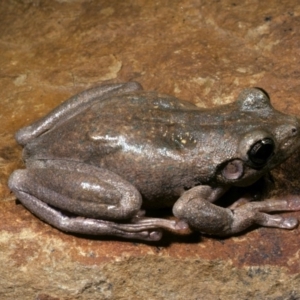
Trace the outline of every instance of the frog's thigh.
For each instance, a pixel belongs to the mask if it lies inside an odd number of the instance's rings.
[[[162,232],[152,226],[148,226],[137,224],[127,224],[89,218],[75,217],[68,216],[59,211],[25,191],[24,186],[24,180],[23,176],[26,176],[23,170],[18,170],[12,174],[9,181],[9,185],[23,205],[27,207],[32,212],[41,219],[55,227],[63,231],[83,234],[100,235],[108,235],[126,238],[154,241],[158,240],[162,237]]]
[[[65,165],[62,169],[54,166],[47,168],[33,168],[15,171],[11,177],[10,182],[11,189],[18,195],[18,193],[25,193],[32,196],[41,201],[59,209],[73,213],[79,216],[94,218],[117,220],[128,219],[134,217],[140,209],[142,202],[140,193],[129,183],[117,175],[104,169],[100,169],[82,164],[76,165],[70,164],[67,169]],[[22,197],[19,197],[22,203]]]
[[[78,166],[74,169],[72,164],[66,169],[45,168],[39,169],[17,170],[11,176],[9,180],[9,186],[24,206],[41,219],[55,227],[67,232],[97,235],[108,235],[134,239],[148,240],[152,241],[161,239],[162,233],[155,224],[142,224],[120,223],[91,218],[76,217],[69,216],[54,207],[71,212],[78,213],[79,216],[102,216],[106,218],[110,217],[117,220],[124,218],[129,218],[133,216],[138,212],[141,205],[141,197],[136,189],[113,173],[103,170],[91,168],[89,174],[82,172],[90,166]],[[114,191],[112,185],[116,179],[120,179]],[[77,174],[76,170],[82,171]]]

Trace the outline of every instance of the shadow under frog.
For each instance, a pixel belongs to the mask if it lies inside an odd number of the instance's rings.
[[[14,171],[9,180],[9,186],[24,206],[41,219],[63,231],[91,235],[109,235],[142,240],[159,240],[164,230],[181,234],[193,229],[203,233],[222,236],[234,235],[255,224],[263,226],[291,229],[298,225],[297,219],[268,212],[300,210],[300,197],[287,195],[284,199],[271,199],[256,202],[250,197],[243,197],[227,208],[213,204],[233,186],[244,187],[251,185],[291,155],[300,146],[300,128],[298,119],[276,111],[271,105],[268,97],[261,89],[251,88],[243,91],[236,102],[211,109],[201,109],[192,104],[170,96],[143,91],[139,83],[130,82],[122,84],[103,85],[83,92],[67,100],[43,118],[17,132],[16,139],[24,147],[23,156],[26,163],[26,169]],[[172,207],[176,220],[145,217],[142,209],[158,209],[163,207]]]

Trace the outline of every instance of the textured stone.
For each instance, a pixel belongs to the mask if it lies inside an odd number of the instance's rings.
[[[300,114],[299,94],[300,90],[300,5],[293,0],[275,1],[195,1],[191,0],[153,1],[148,0],[132,1],[70,1],[8,0],[2,2],[0,8],[0,141],[0,299],[7,299],[236,299],[296,299],[300,297],[299,229],[288,231],[262,228],[228,239],[201,237],[197,234],[187,237],[166,236],[161,242],[152,244],[68,235],[60,232],[37,219],[18,203],[7,187],[7,179],[12,170],[22,167],[21,148],[14,141],[13,134],[17,129],[35,120],[70,96],[100,82],[120,82],[135,80],[141,82],[145,89],[168,93],[205,107],[213,106],[233,101],[243,87],[259,86],[268,91],[276,108],[287,113]],[[274,172],[275,182],[274,194],[299,193],[299,152]]]

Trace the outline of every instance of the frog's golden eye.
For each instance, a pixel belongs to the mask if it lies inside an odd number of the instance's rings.
[[[261,166],[265,164],[273,154],[275,146],[274,141],[270,138],[263,138],[265,139],[260,140],[253,144],[248,152],[248,156],[251,162],[257,166]]]

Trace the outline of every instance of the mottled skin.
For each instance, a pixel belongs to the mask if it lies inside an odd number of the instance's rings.
[[[273,108],[266,94],[258,89],[245,89],[236,102],[211,109],[201,109],[190,103],[153,92],[144,92],[138,83],[132,82],[124,84],[104,85],[83,92],[69,99],[36,123],[22,129],[16,135],[17,141],[25,147],[23,155],[27,168],[23,170],[16,170],[10,177],[9,186],[23,204],[41,219],[64,231],[98,235],[109,235],[148,240],[159,240],[163,229],[181,233],[190,228],[206,233],[223,236],[237,233],[254,224],[291,229],[297,225],[297,219],[266,214],[277,211],[300,210],[300,201],[297,196],[287,197],[289,201],[276,199],[257,202],[242,203],[242,199],[228,209],[212,204],[233,186],[249,186],[291,155],[300,144],[299,121],[294,117],[280,113]],[[143,217],[142,208],[172,207],[177,220],[170,220]]]

